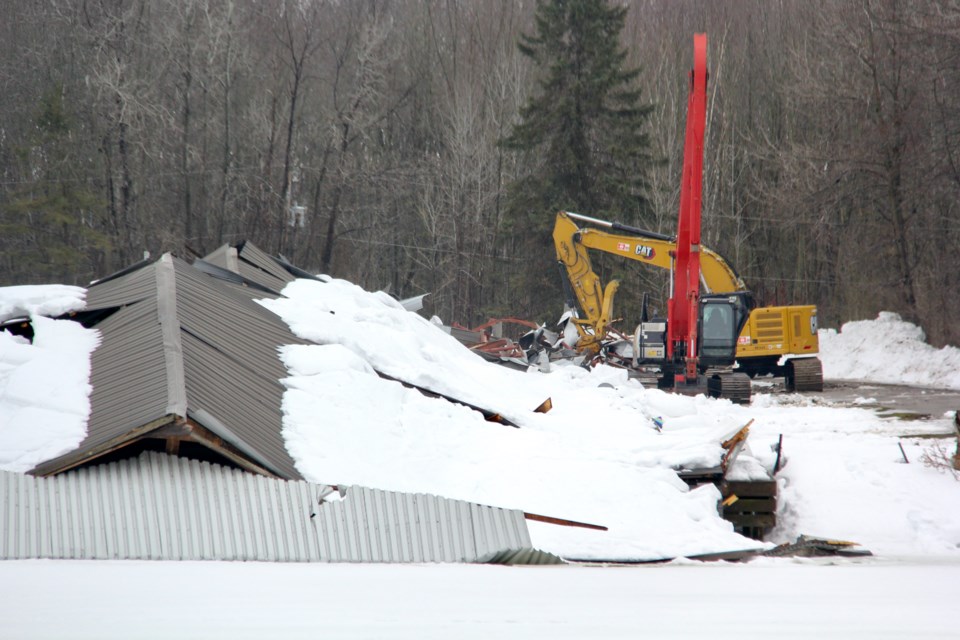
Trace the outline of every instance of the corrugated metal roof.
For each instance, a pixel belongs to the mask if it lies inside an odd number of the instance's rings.
[[[407,494],[354,487],[343,488],[344,500],[321,502],[317,498],[331,492],[329,487],[304,482],[271,479],[218,465],[155,453],[143,453],[140,457],[94,467],[81,468],[48,479],[0,471],[0,528],[4,533],[0,547],[2,559],[52,558],[87,559],[240,560],[302,562],[501,562],[539,564],[560,562],[556,557],[532,549],[523,513],[420,494]]]
[[[241,275],[277,291],[281,291],[286,284],[292,281],[296,278],[282,267],[269,255],[250,242],[242,242],[237,247],[239,266]]]
[[[198,270],[208,275],[231,284],[241,289],[250,289],[248,296],[256,298],[261,297],[277,298],[280,294],[278,292],[246,279],[237,272],[231,271],[217,265],[208,262],[202,259],[196,259],[192,262],[192,266]]]
[[[245,241],[233,246],[227,244],[222,246],[204,257],[203,261],[223,268],[240,275],[249,281],[254,282],[273,291],[281,291],[285,285],[296,278],[291,273],[270,256],[250,242]]]
[[[156,276],[152,267],[154,263],[143,264],[140,268],[117,277],[111,277],[91,284],[87,291],[85,311],[89,311],[123,306],[137,302],[156,295]]]
[[[203,258],[204,261],[218,266],[232,272],[239,273],[238,254],[236,248],[228,244],[224,244]]]
[[[87,296],[97,304],[128,305],[95,325],[101,334],[101,343],[92,355],[91,410],[87,436],[75,450],[39,466],[33,472],[42,474],[57,473],[142,437],[166,423],[190,418],[241,451],[258,465],[283,478],[301,478],[282,441],[282,384],[278,381],[288,375],[277,354],[281,345],[302,343],[279,317],[252,300],[249,293],[198,271],[183,261],[167,255],[136,271],[91,287]],[[109,289],[103,296],[98,292],[101,286]]]
[[[110,316],[96,326],[101,336],[100,343],[91,356],[91,411],[87,427],[87,436],[75,450],[40,465],[34,469],[34,473],[45,474],[80,463],[126,441],[135,439],[141,435],[135,429],[152,424],[151,430],[163,422],[168,404],[167,381],[163,364],[163,344],[155,297],[129,306]]]

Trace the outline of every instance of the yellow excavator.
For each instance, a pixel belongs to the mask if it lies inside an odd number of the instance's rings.
[[[676,238],[618,223],[564,211],[557,213],[553,235],[557,257],[569,288],[569,304],[576,307],[579,316],[572,319],[579,333],[578,352],[598,354],[613,319],[613,300],[619,283],[614,280],[604,286],[592,267],[587,250],[601,251],[670,271],[672,278],[677,246]],[[769,374],[783,377],[788,391],[823,391],[822,365],[818,357],[817,310],[814,305],[753,307],[739,336],[736,352],[736,370],[751,377]],[[717,253],[700,244],[701,287],[706,294],[717,293],[746,292],[747,288],[738,273]],[[642,351],[639,328],[635,335],[634,352]]]

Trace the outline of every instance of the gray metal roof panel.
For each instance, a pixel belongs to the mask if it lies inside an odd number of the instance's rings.
[[[296,279],[271,256],[252,243],[246,241],[237,247],[238,257],[241,263],[245,262],[270,275],[282,282],[286,283]]]
[[[181,339],[181,327],[177,299],[179,298],[174,265],[170,254],[165,254],[155,265],[157,288],[157,311],[163,343],[163,358],[166,374],[168,403],[166,413],[186,417],[187,395],[183,363],[184,357]]]
[[[204,257],[203,260],[210,263],[233,272],[238,273],[238,257],[236,248],[228,244],[225,244]]]
[[[122,276],[95,283],[88,288],[86,298],[85,310],[93,310],[118,307],[136,302],[156,295],[156,278],[154,268],[154,262]]]
[[[184,364],[191,411],[205,410],[229,430],[223,433],[218,424],[203,424],[209,429],[237,446],[282,477],[297,478],[301,477],[287,451],[282,438],[282,396],[284,390],[278,379],[265,378],[260,372],[237,366],[226,353],[197,340],[194,336],[184,333],[185,357]]]
[[[250,369],[261,370],[275,381],[288,375],[279,358],[277,350],[280,345],[308,343],[294,335],[280,317],[235,289],[223,286],[222,282],[201,273],[182,262],[177,262],[178,311],[183,329],[230,355],[237,363]]]
[[[85,437],[73,451],[37,466],[34,472],[47,473],[70,464],[88,452],[121,437],[135,428],[162,419],[166,414],[168,403],[166,372],[163,359],[163,343],[160,327],[156,320],[156,300],[147,299],[122,309],[97,325],[100,336],[100,343],[91,356],[90,399],[91,410]]]
[[[263,270],[244,261],[241,260],[238,271],[244,278],[257,283],[272,290],[281,291],[287,283],[287,281],[276,277],[269,273],[263,271]]]
[[[246,279],[237,272],[229,270],[201,259],[196,259],[191,263],[194,268],[214,278],[234,285],[242,289],[247,288],[252,290],[248,297],[266,296],[272,298],[279,297],[279,292],[268,288],[260,284]]]
[[[203,258],[203,260],[241,275],[245,279],[277,292],[281,291],[286,284],[296,278],[280,265],[271,257],[252,243],[244,241],[235,246],[223,245]]]
[[[279,381],[288,374],[279,357],[279,347],[288,344],[305,344],[303,340],[296,337],[279,317],[243,294],[224,286],[222,282],[197,271],[182,261],[174,261],[177,274],[177,305],[184,348],[184,368],[189,407],[206,411],[230,431],[218,434],[226,440],[239,443],[266,467],[289,479],[300,477],[283,443],[281,405],[284,388]],[[204,425],[217,433],[218,425]]]

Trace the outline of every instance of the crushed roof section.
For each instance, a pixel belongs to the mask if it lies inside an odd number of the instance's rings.
[[[245,279],[273,291],[280,292],[287,283],[293,281],[296,277],[269,255],[250,242],[243,242],[235,246],[224,245],[204,257],[203,261],[240,275]]]
[[[221,441],[232,458],[247,456],[257,469],[285,478],[301,478],[282,441],[282,380],[287,374],[277,352],[282,345],[307,343],[294,335],[280,318],[253,300],[250,292],[204,274],[180,259],[167,255],[132,272],[90,286],[87,311],[117,308],[110,316],[98,317],[94,326],[101,332],[101,342],[91,359],[91,411],[87,436],[74,451],[35,467],[34,474],[56,474],[128,445],[170,425],[178,425],[176,436],[190,439],[192,430],[204,431],[202,440],[208,447]]]

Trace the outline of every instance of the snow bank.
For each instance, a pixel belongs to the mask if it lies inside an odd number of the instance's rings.
[[[920,327],[905,321],[896,313],[882,311],[876,320],[855,321],[843,324],[840,331],[825,329],[819,330],[820,354],[826,378],[870,381],[960,390],[960,349],[952,346],[936,349],[925,342],[925,334]]]
[[[627,640],[641,637],[725,640],[773,638],[829,640],[919,638],[927,640],[957,638],[956,585],[960,575],[960,564],[952,562],[903,563],[769,559],[746,564],[678,562],[612,569],[600,567],[515,567],[472,565],[401,565],[159,561],[7,561],[0,563],[0,594],[5,610],[0,619],[0,637],[27,640],[78,638],[104,640],[199,638],[206,640],[311,640],[328,636],[342,640],[477,640],[582,639]]]
[[[902,423],[881,418],[873,409],[824,406],[818,395],[756,393],[750,407],[701,397],[692,398],[645,389],[616,368],[557,366],[549,373],[521,373],[483,361],[436,327],[399,307],[393,300],[340,281],[291,283],[284,292],[286,299],[262,302],[285,318],[297,334],[325,344],[289,347],[282,354],[290,374],[284,399],[284,438],[303,475],[314,481],[436,494],[610,527],[608,533],[530,522],[534,545],[568,558],[638,560],[744,548],[752,543],[731,533],[729,524],[717,517],[714,487],[689,492],[671,469],[714,467],[723,453],[718,444],[753,419],[748,443],[730,474],[733,479],[761,479],[774,467],[780,435],[785,439],[780,473],[781,511],[771,542],[792,542],[800,534],[850,538],[880,554],[960,554],[960,514],[948,506],[960,503],[960,484],[920,464],[903,465],[900,451]],[[823,351],[844,361],[883,362],[887,345],[904,343],[904,353],[933,351],[895,317],[885,316],[867,326],[858,348],[825,344]],[[375,373],[379,371],[479,406],[495,409],[521,426],[519,430],[484,421],[477,412],[440,398],[430,398]],[[929,442],[902,442],[915,463]],[[547,415],[530,411],[548,396],[554,407]],[[933,359],[923,356],[911,361],[929,367]],[[929,428],[947,432],[946,420]],[[656,431],[653,418],[663,420],[663,431]]]
[[[58,316],[70,311],[82,309],[85,303],[86,290],[80,287],[52,284],[54,285],[31,285],[4,287],[0,288],[0,322],[19,317],[26,317],[35,315],[52,316]]]
[[[589,371],[573,366],[555,368],[555,373],[519,372],[482,360],[444,332],[383,294],[369,293],[349,283],[333,280],[326,282],[297,281],[284,288],[284,298],[261,302],[286,320],[296,334],[322,344],[286,347],[282,355],[290,374],[283,403],[285,442],[301,473],[311,481],[433,494],[609,527],[608,532],[530,523],[536,546],[569,558],[639,560],[757,547],[757,543],[738,536],[717,513],[717,490],[710,486],[691,492],[670,467],[716,467],[724,451],[718,445],[746,423],[744,416],[697,411],[708,400],[666,394],[629,381],[624,371],[603,367]],[[380,377],[378,372],[501,414],[523,428],[517,429],[484,420],[478,412],[442,398],[428,397],[395,381]],[[554,408],[546,414],[532,412],[545,398],[552,398]],[[654,427],[653,417],[665,420],[662,433]]]
[[[960,482],[949,473],[940,472],[923,464],[921,456],[931,448],[930,440],[908,439],[877,435],[843,438],[821,433],[786,438],[787,464],[779,475],[781,508],[779,527],[771,536],[791,541],[798,533],[856,541],[876,554],[886,556],[910,556],[923,555],[960,557]],[[904,459],[899,446],[903,446],[909,464]]]
[[[90,356],[98,343],[98,333],[70,320],[55,320],[34,314],[32,321],[35,336],[31,345],[28,340],[0,330],[0,470],[27,471],[37,464],[75,448],[86,434],[86,427],[90,411]],[[63,311],[69,306],[70,300],[56,296],[48,304],[39,298],[17,308],[23,310],[27,308]]]

